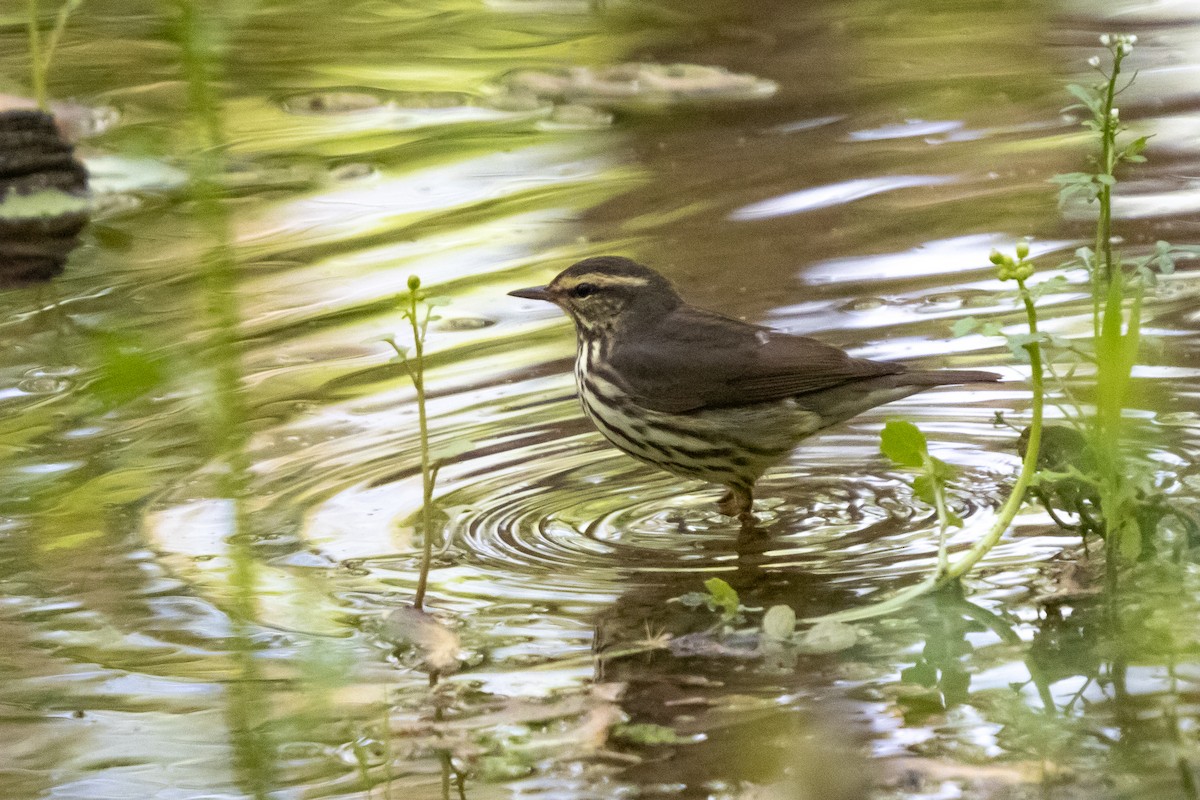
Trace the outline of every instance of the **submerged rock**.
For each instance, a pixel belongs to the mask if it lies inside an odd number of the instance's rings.
[[[63,139],[52,116],[41,111],[13,110],[0,113],[0,286],[47,280],[62,272],[69,254],[79,243],[79,234],[88,221],[87,170],[74,156],[73,147]]]
[[[411,648],[419,660],[423,669],[430,674],[445,675],[458,671],[460,644],[457,635],[437,619],[424,611],[411,606],[400,606],[385,618],[382,633],[384,638],[401,648]]]

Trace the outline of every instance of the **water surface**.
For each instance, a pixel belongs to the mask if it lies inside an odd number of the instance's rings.
[[[861,604],[925,576],[936,561],[935,519],[878,453],[878,429],[893,414],[919,422],[939,457],[961,468],[951,505],[968,523],[950,544],[964,549],[987,527],[1016,472],[1015,431],[992,424],[998,410],[1019,424],[1029,409],[1024,370],[997,339],[949,337],[952,321],[971,314],[1019,324],[1010,289],[994,279],[987,253],[1030,235],[1048,267],[1091,238],[1087,209],[1058,209],[1049,176],[1081,168],[1089,146],[1062,86],[1086,76],[1101,31],[1137,32],[1137,84],[1122,98],[1121,117],[1154,138],[1149,160],[1121,185],[1118,228],[1131,253],[1161,240],[1197,244],[1199,18],[1188,3],[699,3],[471,2],[237,5],[209,21],[223,140],[219,204],[188,186],[202,132],[189,108],[174,7],[94,0],[73,15],[51,73],[51,94],[97,108],[100,131],[81,142],[99,205],[87,242],[52,288],[4,291],[0,362],[5,497],[0,518],[2,779],[7,797],[760,797],[1195,797],[1197,578],[1191,563],[1138,576],[1121,630],[1105,618],[1077,540],[1031,507],[960,596],[943,596],[857,630],[853,648],[793,659],[646,645],[710,628],[714,615],[674,601],[719,575],[753,608],[787,603],[804,618]],[[586,423],[573,396],[571,326],[556,310],[505,296],[582,257],[619,252],[661,269],[690,300],[880,358],[1003,371],[1008,381],[992,388],[943,388],[870,412],[809,442],[759,484],[760,534],[744,537],[712,507],[720,491],[654,472],[613,450]],[[445,525],[427,602],[463,639],[463,669],[432,691],[410,655],[395,655],[378,621],[415,591],[421,494],[413,385],[380,338],[404,332],[397,300],[412,273],[449,302],[428,331],[433,446],[451,453],[437,485]],[[1198,491],[1197,269],[1185,260],[1153,297],[1137,410],[1164,485],[1185,503]],[[1089,328],[1087,292],[1078,287],[1044,299],[1050,330],[1081,334]],[[0,74],[18,92],[25,69],[22,13],[2,15]],[[232,465],[222,454],[228,422],[245,434]],[[674,731],[674,740],[646,744],[629,724]],[[233,290],[209,279],[226,255],[237,273]],[[635,64],[707,67],[662,74]]]

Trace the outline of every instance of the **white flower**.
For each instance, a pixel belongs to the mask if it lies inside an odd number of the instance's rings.
[[[1131,45],[1136,43],[1138,39],[1137,35],[1133,34],[1127,36],[1127,42]]]
[[[1088,65],[1094,68],[1098,68],[1100,64],[1100,60],[1098,56],[1091,56],[1087,61]]]
[[[1132,51],[1132,45],[1128,42],[1120,44],[1120,51],[1122,55],[1129,55]]]
[[[1111,109],[1110,115],[1114,120],[1119,119],[1119,109],[1115,107]]]
[[[1112,43],[1112,39],[1110,35],[1106,33],[1099,37],[1100,44],[1107,47]]]

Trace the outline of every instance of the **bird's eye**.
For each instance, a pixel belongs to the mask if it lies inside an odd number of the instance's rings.
[[[584,298],[590,296],[596,291],[596,287],[592,284],[588,283],[580,283],[571,289],[570,293],[573,298]]]

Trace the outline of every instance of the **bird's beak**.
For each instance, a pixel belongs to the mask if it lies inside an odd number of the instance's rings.
[[[553,302],[553,298],[547,286],[538,286],[519,289],[508,292],[508,295],[520,298]]]

